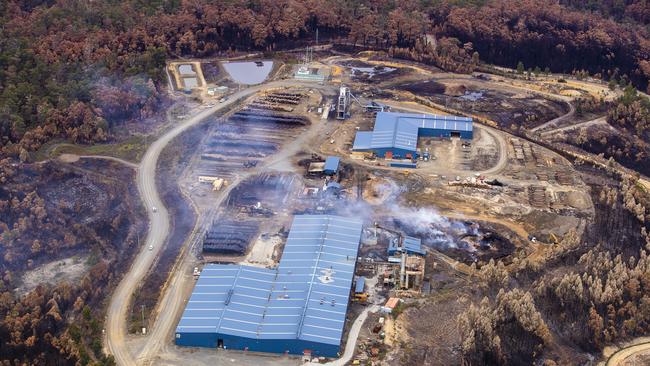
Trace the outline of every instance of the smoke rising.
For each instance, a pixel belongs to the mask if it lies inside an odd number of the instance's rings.
[[[399,203],[398,197],[406,191],[406,187],[399,185],[391,179],[384,179],[373,186],[375,196],[380,198],[383,203],[372,205],[364,201],[346,202],[338,211],[341,215],[358,218],[370,223],[377,221],[380,225],[387,225],[392,226],[410,236],[421,238],[425,245],[443,249],[463,247],[463,249],[474,250],[471,246],[464,245],[460,240],[463,236],[472,235],[478,235],[478,225],[456,220],[451,220],[441,215],[434,208],[415,208],[405,206]]]

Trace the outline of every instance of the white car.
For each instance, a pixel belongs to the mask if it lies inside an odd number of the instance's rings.
[[[150,245],[148,249],[151,251],[152,249],[153,251],[153,245]]]
[[[152,207],[152,210],[154,213],[157,212],[157,208],[155,207],[156,206]]]

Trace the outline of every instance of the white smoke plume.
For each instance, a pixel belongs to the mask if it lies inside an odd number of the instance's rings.
[[[389,220],[396,224],[397,228],[403,231],[408,235],[421,238],[424,244],[441,248],[458,248],[458,238],[468,235],[478,235],[478,227],[458,220],[451,220],[444,216],[440,215],[438,211],[432,208],[417,208],[404,206],[398,202],[398,197],[406,191],[406,187],[399,185],[391,179],[385,179],[373,186],[377,196],[382,197],[384,204],[372,206],[364,201],[352,203],[346,210],[348,215],[362,219],[366,222],[382,217],[382,221]]]

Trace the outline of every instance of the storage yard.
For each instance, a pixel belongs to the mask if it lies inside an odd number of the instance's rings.
[[[539,145],[495,128],[523,118],[531,125],[562,110],[561,103],[533,94],[510,102],[507,106],[489,105],[491,96],[505,91],[497,81],[464,77],[457,80],[408,65],[334,56],[321,62],[332,67],[333,75],[310,79],[288,74],[298,84],[284,88],[261,88],[203,124],[206,131],[193,147],[196,151],[180,182],[181,191],[191,200],[200,217],[192,240],[190,261],[195,279],[177,292],[186,300],[175,315],[175,346],[156,358],[174,364],[186,357],[205,365],[215,352],[245,364],[263,363],[267,353],[289,354],[282,363],[320,362],[342,357],[349,362],[389,361],[398,356],[403,343],[422,337],[422,328],[411,323],[414,311],[431,312],[431,300],[449,302],[445,294],[493,259],[509,264],[524,258],[535,258],[573,231],[583,230],[583,221],[593,215],[593,206],[586,187],[563,157]],[[446,326],[460,307],[449,307],[440,323]],[[449,344],[456,331],[444,330],[440,344]],[[537,117],[520,116],[518,108],[530,107]],[[409,316],[399,315],[409,308]]]

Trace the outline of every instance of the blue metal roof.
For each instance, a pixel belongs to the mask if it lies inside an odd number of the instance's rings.
[[[467,117],[407,113],[389,112],[378,112],[376,116],[374,128],[372,132],[357,132],[353,148],[355,150],[367,149],[398,148],[410,151],[416,151],[419,129],[432,129],[456,131],[473,131],[472,119]]]
[[[340,183],[334,182],[329,182],[331,183],[327,183],[326,187],[325,185],[325,190],[333,189],[340,190],[342,187]]]
[[[407,252],[407,253],[411,253],[423,255],[425,254],[421,244],[421,239],[413,237],[407,236],[405,236],[403,240],[403,244],[404,248]]]
[[[353,145],[353,150],[367,150],[371,148],[371,143],[373,136],[373,132],[371,131],[360,131],[356,133],[355,139]]]
[[[255,339],[297,339],[335,345],[340,345],[362,227],[362,223],[353,219],[335,216],[315,215],[295,216],[278,268],[269,269],[240,265],[209,264],[203,269],[177,328],[176,333],[219,333]]]
[[[399,251],[406,251],[406,253],[411,254],[425,255],[426,254],[421,244],[421,239],[413,237],[408,236],[404,236],[400,247],[398,238],[389,242],[388,250],[388,254],[392,255]]]
[[[338,169],[340,161],[340,158],[335,156],[328,156],[326,159],[324,167],[324,171],[327,172],[331,171],[332,172],[336,172]]]
[[[365,288],[365,277],[361,276],[358,276],[356,279],[355,289],[355,293],[363,293]]]

